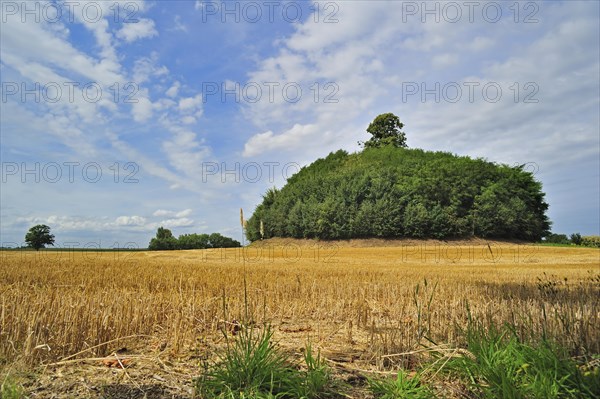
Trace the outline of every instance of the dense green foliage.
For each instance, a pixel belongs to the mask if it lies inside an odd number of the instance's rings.
[[[385,113],[376,117],[372,123],[368,126],[367,130],[372,136],[369,140],[364,143],[364,148],[374,148],[386,146],[403,147],[407,147],[406,142],[406,134],[400,130],[404,127],[404,125],[397,116],[392,113]]]
[[[581,245],[584,246],[591,247],[600,248],[600,236],[583,236],[581,240]]]
[[[54,245],[55,237],[50,232],[50,228],[46,225],[37,225],[30,228],[25,237],[25,241],[30,248],[34,248],[36,250],[43,248],[47,245]]]
[[[467,332],[467,348],[469,355],[452,358],[446,365],[446,371],[455,372],[469,383],[475,397],[518,399],[598,398],[600,394],[600,381],[597,367],[590,368],[577,363],[570,357],[565,349],[543,338],[533,343],[522,342],[515,334],[513,325],[507,325],[502,328],[491,326],[485,328],[481,323],[471,320]]]
[[[233,342],[227,341],[227,346],[219,362],[208,366],[205,373],[196,380],[196,390],[201,398],[212,399],[317,399],[335,396],[331,373],[320,355],[314,356],[310,347],[306,348],[303,369],[299,370],[298,365],[287,355],[280,350],[272,341],[273,331],[267,326],[259,330],[255,330],[248,326],[243,326]]]
[[[153,250],[173,250],[177,249],[178,245],[178,241],[172,234],[171,230],[161,227],[159,227],[156,234],[156,237],[151,239],[148,249]]]
[[[570,244],[571,242],[567,236],[566,234],[561,234],[551,233],[546,236],[544,241],[545,243],[558,244]]]
[[[0,399],[20,399],[25,398],[25,394],[23,388],[12,379],[10,375],[7,374],[3,380],[0,376]]]
[[[395,379],[382,379],[374,378],[368,379],[368,384],[375,397],[381,399],[432,399],[436,397],[428,386],[421,383],[419,374],[418,373],[411,377],[408,376],[405,371],[400,370]]]
[[[581,234],[577,233],[574,233],[570,235],[570,241],[575,245],[581,245],[582,243],[582,238]]]
[[[600,248],[600,236],[582,236],[578,233],[572,233],[568,238],[566,234],[548,233],[545,237],[541,244],[544,244],[562,246],[579,246],[596,248]]]
[[[536,241],[547,234],[550,224],[545,213],[547,209],[540,183],[522,167],[513,167],[443,152],[429,152],[418,149],[408,149],[385,145],[379,148],[366,148],[363,152],[351,154],[341,150],[315,162],[292,176],[281,190],[269,189],[247,223],[246,232],[249,241],[260,239],[260,221],[264,221],[264,238],[281,237],[335,239],[378,237],[397,237],[436,238],[459,237],[474,235],[481,237],[517,239]]]
[[[201,249],[214,248],[227,248],[240,247],[241,245],[238,241],[228,237],[223,236],[219,233],[205,234],[184,234],[179,236],[179,238],[175,238],[170,230],[159,226],[156,237],[151,239],[148,249],[153,250]]]

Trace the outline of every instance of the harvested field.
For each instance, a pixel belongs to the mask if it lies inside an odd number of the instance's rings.
[[[478,240],[454,242],[423,241],[387,242],[375,241],[331,242],[271,240],[242,249],[156,252],[116,252],[0,251],[0,369],[3,375],[14,374],[33,397],[144,397],[192,397],[192,378],[202,372],[201,364],[214,358],[216,350],[224,345],[223,330],[233,335],[248,311],[249,322],[260,328],[266,323],[273,326],[279,347],[297,357],[309,341],[338,373],[351,382],[358,371],[384,374],[400,368],[415,369],[428,353],[416,351],[434,343],[456,349],[464,343],[463,331],[470,316],[487,324],[511,323],[523,338],[547,334],[567,347],[574,356],[600,352],[600,251],[596,249],[539,246]],[[362,397],[359,385],[351,397]],[[247,301],[244,292],[244,275],[247,283]]]

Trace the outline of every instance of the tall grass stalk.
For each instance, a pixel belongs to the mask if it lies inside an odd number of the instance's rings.
[[[244,322],[246,325],[249,321],[248,312],[248,305],[247,284],[247,274],[246,265],[245,242],[245,236],[244,231],[246,220],[244,219],[243,210],[244,209],[240,208],[240,221],[242,237],[242,251],[243,273],[244,297]]]

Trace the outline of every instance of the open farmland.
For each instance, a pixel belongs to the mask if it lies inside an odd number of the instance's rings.
[[[224,345],[223,328],[231,336],[245,318],[246,306],[251,324],[273,326],[276,341],[287,353],[298,355],[309,341],[335,371],[347,377],[356,371],[383,373],[401,368],[416,369],[428,352],[407,353],[434,343],[455,349],[464,344],[464,330],[469,316],[486,324],[510,323],[523,339],[539,337],[544,333],[568,347],[574,357],[600,352],[600,252],[596,249],[536,246],[497,242],[380,241],[318,242],[271,240],[242,249],[164,252],[113,252],[3,251],[0,272],[0,364],[2,375],[15,374],[35,397],[113,397],[135,397],[145,391],[148,397],[191,397],[192,378],[202,372],[202,363],[214,359],[216,349]],[[108,366],[103,357],[127,360],[126,370]],[[131,396],[114,394],[110,390],[131,389]],[[244,276],[247,288],[245,301]]]

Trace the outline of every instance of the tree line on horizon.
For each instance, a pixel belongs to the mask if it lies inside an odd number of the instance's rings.
[[[224,237],[217,233],[209,234],[187,234],[181,235],[178,240],[171,234],[169,235],[167,229],[163,229],[160,234],[156,232],[161,238],[153,242],[156,247],[164,246],[167,249],[194,249],[217,248],[240,247],[240,243],[227,237]],[[2,250],[26,249],[28,248],[37,250],[45,248],[48,245],[54,246],[54,235],[50,233],[50,227],[46,225],[37,225],[30,228],[25,237],[27,246],[15,247],[0,247]],[[596,248],[600,248],[600,236],[594,235],[583,236],[578,233],[573,233],[568,238],[566,234],[561,234],[549,233],[544,239],[543,243],[563,245],[572,245]],[[176,245],[166,244],[159,240],[164,239],[171,243],[175,242],[171,239],[176,239]],[[265,234],[263,230],[261,237]]]
[[[148,248],[150,250],[179,250],[198,249],[221,248],[230,248],[241,247],[240,242],[229,237],[224,236],[219,233],[205,234],[198,234],[194,233],[181,235],[176,239],[169,228],[159,227],[155,237],[151,239]]]

